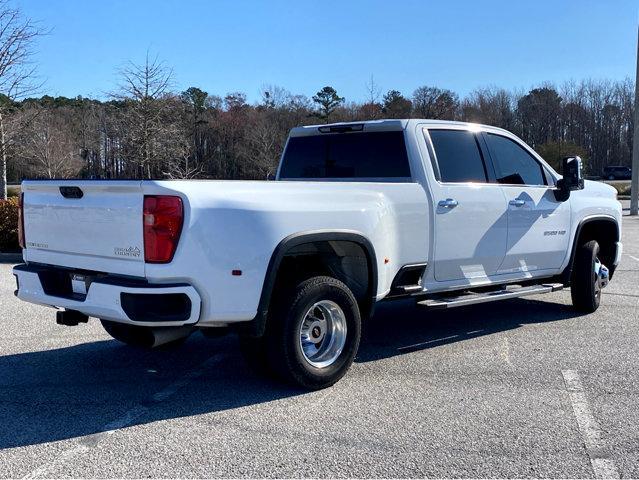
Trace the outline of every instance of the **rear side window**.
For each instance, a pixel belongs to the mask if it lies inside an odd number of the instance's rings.
[[[519,185],[546,185],[545,176],[540,163],[522,147],[509,138],[494,134],[486,134],[488,147],[495,167],[498,182],[502,184]]]
[[[284,154],[279,176],[282,179],[321,179],[325,178],[356,179],[409,179],[411,175],[403,132],[398,130],[388,132],[376,132],[325,134],[311,136],[291,137]]]
[[[432,129],[429,133],[434,149],[440,176],[441,182],[487,182],[487,174],[484,162],[475,134],[466,130],[454,130]]]

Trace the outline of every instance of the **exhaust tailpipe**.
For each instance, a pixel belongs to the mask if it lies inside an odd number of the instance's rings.
[[[163,327],[149,328],[151,338],[150,339],[150,348],[154,348],[162,345],[188,337],[194,330],[194,328],[190,326],[184,326],[180,327]]]
[[[151,327],[128,324],[112,321],[102,319],[101,322],[106,331],[115,339],[128,345],[147,349],[158,347],[165,344],[187,338],[196,328],[192,326],[158,327]]]

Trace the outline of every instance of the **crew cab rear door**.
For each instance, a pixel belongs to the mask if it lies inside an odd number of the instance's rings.
[[[467,129],[447,125],[443,127],[428,127],[424,132],[436,179],[431,185],[434,202],[434,276],[437,281],[460,281],[464,283],[494,275],[501,264],[505,254],[507,237],[507,203],[500,185],[490,182],[495,176],[488,167],[480,135]]]
[[[560,268],[568,250],[571,215],[569,202],[558,201],[554,194],[555,183],[544,167],[523,144],[510,137],[496,133],[484,132],[483,134],[494,168],[497,181],[501,186],[508,203],[508,235],[507,248],[504,260],[498,271],[499,274],[545,270],[555,270]]]

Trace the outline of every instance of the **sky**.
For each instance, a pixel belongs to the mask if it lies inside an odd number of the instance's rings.
[[[147,50],[173,69],[175,92],[194,86],[220,96],[236,90],[246,93],[250,102],[258,100],[264,85],[277,85],[296,94],[312,95],[327,84],[332,86],[349,101],[365,101],[371,74],[382,93],[394,88],[409,97],[419,85],[445,87],[463,95],[479,87],[491,85],[518,90],[528,89],[547,81],[559,83],[572,79],[622,79],[635,76],[639,6],[638,0],[487,0],[477,1],[349,0],[336,1],[162,0],[16,0],[15,5],[50,32],[37,42],[35,58],[43,82],[42,94],[104,98],[117,89],[119,71],[126,62],[143,63]]]

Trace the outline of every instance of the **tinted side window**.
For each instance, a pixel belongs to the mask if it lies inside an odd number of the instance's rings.
[[[498,135],[490,133],[486,135],[488,145],[495,167],[498,182],[504,184],[539,185],[545,185],[546,183],[541,164],[523,148],[511,139]]]
[[[442,182],[487,182],[487,176],[484,162],[474,133],[464,130],[451,130],[431,129],[429,133],[434,148]]]
[[[357,178],[361,179],[410,178],[411,176],[403,132],[398,131],[374,132],[331,134],[295,137],[290,138],[284,154],[280,171],[280,179],[327,178]]]

